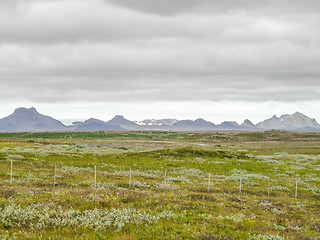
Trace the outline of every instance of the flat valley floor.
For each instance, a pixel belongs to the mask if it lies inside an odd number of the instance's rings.
[[[301,133],[281,131],[251,132],[145,132],[63,132],[41,133],[0,133],[0,239],[198,239],[320,239],[320,133]]]

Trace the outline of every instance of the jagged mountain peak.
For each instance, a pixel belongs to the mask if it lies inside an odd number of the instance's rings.
[[[235,126],[239,126],[239,124],[235,121],[226,121],[234,125]]]
[[[122,130],[124,129],[119,126],[115,126],[107,123],[101,120],[95,118],[91,118],[87,120],[86,120],[75,129],[77,131],[111,131],[118,130]]]
[[[49,116],[44,115],[39,113],[34,107],[28,108],[21,107],[14,110],[12,114],[4,118],[0,119],[0,131],[5,132],[33,131],[45,131],[62,130],[66,130],[66,126],[59,121]]]
[[[95,118],[91,118],[83,122],[76,122],[71,126],[65,126],[59,121],[49,116],[44,115],[38,112],[36,108],[32,107],[29,108],[21,107],[15,109],[11,115],[0,119],[0,132],[45,131],[67,130],[88,131],[115,130],[145,130],[145,129],[186,131],[223,130],[267,130],[274,129],[279,130],[302,131],[320,131],[320,126],[314,118],[310,118],[298,111],[292,114],[284,114],[279,117],[275,115],[255,125],[250,120],[246,119],[244,121],[241,125],[233,121],[225,121],[218,125],[215,124],[202,118],[191,120],[161,119],[148,119],[141,122],[134,122],[127,119],[122,115],[115,115],[110,121],[106,122]]]
[[[31,108],[19,107],[20,108],[16,108],[14,111],[14,113],[21,112],[37,112],[36,108],[32,107]]]
[[[303,114],[299,112],[296,112],[292,114],[284,114],[282,115],[278,118],[273,117],[265,120],[257,124],[258,127],[264,129],[291,130],[316,129],[320,129],[320,125],[317,123],[315,119],[312,119]]]
[[[217,125],[219,129],[220,128],[226,130],[233,130],[240,129],[241,127],[237,122],[233,121],[223,121],[221,124]]]
[[[289,113],[288,116],[296,118],[304,118],[313,119],[308,117],[302,113],[297,111],[297,112],[294,113],[290,115]]]
[[[297,111],[293,114],[291,115],[305,115],[302,113]]]
[[[90,118],[90,119],[84,121],[84,123],[93,122],[103,122],[104,124],[104,121],[94,118]]]
[[[196,123],[201,123],[199,124],[204,123],[208,123],[208,121],[207,121],[202,118],[199,118],[194,121]]]
[[[229,124],[235,126],[239,126],[239,124],[235,121],[224,121],[220,124],[222,125],[223,124]]]
[[[37,110],[35,110],[37,109],[33,107],[29,108],[21,107],[20,108],[16,108],[13,113],[13,115],[19,115],[21,116],[28,115],[32,114],[35,115],[39,114]]]
[[[121,115],[115,115],[112,119],[107,122],[107,123],[111,125],[122,126],[138,125],[135,122],[128,120]]]
[[[184,129],[189,130],[212,130],[215,128],[215,124],[213,124],[213,123],[200,118],[193,121],[191,120],[182,120],[177,122],[172,125],[173,129],[182,130]]]
[[[123,115],[115,115],[113,119],[125,119]]]
[[[245,119],[243,123],[242,122],[241,126],[246,127],[254,127],[255,126],[249,119]]]

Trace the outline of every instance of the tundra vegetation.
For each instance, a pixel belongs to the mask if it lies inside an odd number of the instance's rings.
[[[195,132],[191,133],[173,132],[148,132],[67,132],[45,133],[0,133],[0,239],[192,239],[320,239],[320,133],[299,133],[280,131],[252,132]]]

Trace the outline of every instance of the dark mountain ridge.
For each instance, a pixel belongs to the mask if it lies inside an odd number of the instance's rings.
[[[146,120],[138,122],[131,121],[125,118],[121,115],[117,115],[107,122],[95,118],[91,118],[83,122],[79,121],[70,126],[66,126],[61,122],[51,117],[39,113],[35,108],[31,107],[32,108],[18,108],[10,115],[1,119],[0,120],[0,132],[22,132],[45,131],[112,131],[135,130],[152,130],[175,131],[205,131],[228,130],[261,131],[273,129],[278,130],[301,131],[316,132],[320,132],[320,126],[315,119],[310,118],[299,112],[292,114],[285,114],[278,117],[276,115],[255,125],[251,121],[247,119],[240,125],[236,122],[232,121],[225,121],[217,125],[209,121],[199,118],[195,120],[158,119]]]
[[[116,131],[125,130],[119,126],[109,124],[103,121],[98,119],[91,118],[85,121],[76,128],[75,127],[75,131]]]
[[[67,130],[67,126],[66,126],[59,121],[49,116],[44,115],[37,112],[35,108],[32,107],[28,109],[26,108],[18,108],[10,115],[1,119],[0,120],[0,132],[4,132],[39,131],[56,131]]]
[[[134,122],[126,119],[121,115],[116,115],[116,116],[107,122],[107,124],[111,125],[120,126],[136,126],[138,125]]]

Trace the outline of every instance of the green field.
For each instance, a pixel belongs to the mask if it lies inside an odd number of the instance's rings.
[[[320,239],[320,133],[299,133],[280,131],[251,132],[145,132],[70,132],[40,133],[0,133],[0,239],[195,239]]]

